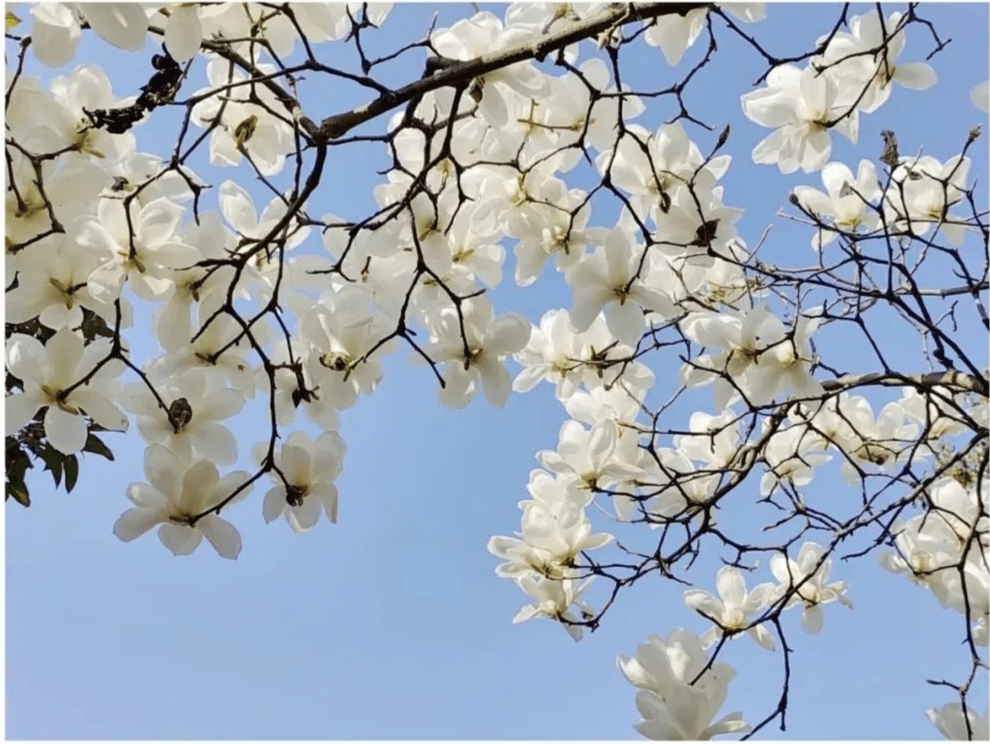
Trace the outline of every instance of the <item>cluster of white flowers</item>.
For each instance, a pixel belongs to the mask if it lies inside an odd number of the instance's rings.
[[[253,444],[251,458],[274,481],[261,506],[267,523],[281,516],[299,533],[337,516],[337,486],[346,449],[337,416],[381,383],[384,358],[410,341],[413,363],[429,362],[441,378],[440,401],[461,408],[481,392],[493,406],[547,381],[568,413],[556,450],[540,451],[516,537],[492,537],[487,549],[505,562],[495,569],[533,599],[515,618],[552,617],[576,639],[598,616],[584,596],[593,583],[582,557],[613,542],[613,535],[595,530],[586,510],[606,493],[616,523],[715,524],[715,500],[733,471],[760,462],[762,497],[806,485],[834,455],[848,484],[939,453],[918,442],[958,434],[961,422],[910,387],[876,416],[866,398],[827,392],[814,375],[818,361],[812,342],[827,310],[803,307],[782,319],[742,268],[750,254],[734,228],[743,212],[722,203],[729,156],[704,156],[679,121],[652,130],[628,121],[644,111],[643,102],[619,89],[602,59],[579,60],[577,43],[561,51],[571,70],[555,77],[528,60],[484,73],[463,90],[429,90],[389,123],[395,167],[375,190],[379,226],[361,230],[331,214],[311,221],[279,194],[259,213],[249,192],[229,180],[219,186],[219,211],[183,226],[187,203],[202,186],[192,170],[137,151],[133,134],[110,134],[87,113],[122,106],[101,69],[84,65],[42,88],[38,78],[8,72],[7,274],[18,281],[7,293],[7,323],[37,320],[56,333],[46,342],[16,333],[6,343],[7,368],[24,386],[6,399],[6,432],[15,435],[41,411],[50,445],[68,456],[85,448],[89,421],[123,431],[130,411],[145,442],[145,483],[132,483],[114,533],[127,542],[157,526],[161,542],[176,555],[190,554],[205,536],[221,557],[237,558],[241,535],[219,513],[249,495],[255,480],[246,470],[219,475],[239,454],[228,421],[261,391],[271,396],[272,425],[291,426],[299,410],[322,431],[315,438],[299,431]],[[820,251],[842,233],[925,234],[933,225],[955,246],[971,223],[949,212],[968,187],[969,158],[899,157],[883,190],[874,165],[829,163],[832,128],[856,142],[860,113],[872,113],[889,98],[893,82],[920,90],[936,82],[927,63],[897,63],[905,41],[903,15],[855,17],[805,69],[780,64],[767,77],[767,87],[741,97],[747,117],[775,131],[754,149],[753,159],[787,172],[821,170],[826,193],[799,186],[795,202],[821,221],[811,244]],[[120,49],[140,50],[150,27],[163,34],[172,59],[182,62],[204,54],[208,84],[193,94],[190,123],[207,130],[210,162],[218,168],[249,165],[263,178],[281,173],[298,148],[297,112],[212,47],[222,38],[263,75],[278,76],[263,54],[290,55],[302,32],[310,44],[344,38],[357,15],[381,25],[391,3],[296,4],[290,17],[262,5],[158,5],[49,3],[32,6],[32,51],[53,67],[70,62],[85,23]],[[709,664],[706,648],[744,632],[772,651],[769,615],[801,606],[804,630],[818,633],[827,603],[850,605],[845,582],[828,583],[831,549],[806,541],[795,558],[776,552],[768,565],[775,580],[747,590],[741,570],[724,566],[716,578],[719,597],[694,588],[683,595],[686,605],[714,623],[700,638],[683,629],[652,637],[618,667],[636,688],[642,735],[659,739],[700,739],[750,729],[737,712],[714,722],[736,670],[724,663]],[[983,646],[988,634],[986,478],[944,478],[919,491],[929,509],[895,526],[897,553],[883,560],[967,616]],[[465,61],[539,39],[560,24],[579,22],[612,6],[516,2],[501,20],[489,11],[431,33],[431,49],[447,61]],[[638,420],[655,376],[636,356],[662,326],[675,326],[688,349],[679,373],[684,387],[713,385],[716,415],[696,413],[668,447],[653,447],[653,428]],[[514,246],[516,284],[527,287],[553,264],[573,293],[572,308],[548,310],[536,328],[516,313],[498,315],[484,291],[500,285],[507,253],[503,241]],[[121,332],[133,323],[125,288],[156,306],[153,327],[161,353],[140,369],[140,382],[121,384],[127,347],[104,340],[85,345],[80,329],[84,308]],[[713,9],[705,7],[648,21],[643,37],[674,66],[698,37]],[[583,155],[625,205],[613,225],[592,227],[591,194],[562,180]],[[745,432],[738,409],[764,410],[784,403],[788,414]],[[763,4],[745,3],[721,8],[746,23],[763,18]],[[960,730],[952,705],[929,713],[944,734]],[[326,255],[299,255],[317,223]],[[293,338],[281,320],[290,310],[299,318]],[[409,114],[438,126],[402,127]],[[412,342],[412,323],[426,330],[428,341]],[[506,365],[511,359],[524,368],[513,381]],[[972,98],[986,110],[986,84]],[[614,29],[596,40],[601,47],[614,43]],[[246,322],[245,308],[265,308]]]

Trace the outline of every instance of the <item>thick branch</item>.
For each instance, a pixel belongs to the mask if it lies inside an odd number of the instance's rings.
[[[931,387],[939,385],[960,388],[983,395],[987,395],[987,386],[985,381],[971,375],[954,371],[910,374],[875,373],[856,375],[846,375],[839,378],[821,382],[822,386],[826,391],[830,392],[868,385],[875,385],[896,387],[911,383],[926,387]]]
[[[709,3],[659,3],[626,4],[614,3],[595,16],[568,24],[559,31],[543,36],[538,41],[524,43],[479,57],[473,60],[457,62],[431,75],[403,87],[389,95],[385,95],[358,109],[323,119],[317,135],[325,141],[339,138],[355,127],[427,93],[447,86],[464,87],[472,80],[489,72],[531,59],[542,61],[549,53],[633,21],[641,21],[665,15],[685,15],[692,10],[709,6]]]

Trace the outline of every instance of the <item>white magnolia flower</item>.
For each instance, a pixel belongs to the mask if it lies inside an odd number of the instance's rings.
[[[523,607],[513,619],[513,623],[519,623],[538,617],[546,617],[559,621],[567,633],[576,641],[582,640],[583,626],[572,624],[593,617],[594,613],[591,607],[580,598],[589,587],[592,579],[587,579],[578,585],[577,580],[572,578],[553,579],[537,575],[526,575],[515,579],[517,585],[537,601]],[[571,610],[572,605],[576,606],[579,616],[575,615]]]
[[[858,140],[858,113],[840,100],[846,82],[834,72],[826,71],[820,74],[810,67],[802,70],[792,64],[775,67],[767,76],[767,87],[742,96],[742,107],[748,118],[763,126],[774,128],[774,132],[757,145],[752,154],[755,163],[777,164],[782,173],[791,173],[798,169],[808,172],[822,168],[828,161],[832,146],[829,131],[833,127],[854,143]]]
[[[772,602],[775,586],[771,583],[762,583],[747,592],[745,578],[735,566],[724,566],[718,570],[716,581],[719,597],[698,589],[686,590],[684,594],[685,605],[718,623],[709,627],[701,637],[704,649],[710,647],[727,631],[740,630],[750,624],[750,617]],[[764,648],[774,651],[774,640],[764,624],[758,624],[745,631]]]
[[[214,513],[206,514],[192,523],[194,518],[219,504],[249,479],[247,471],[237,471],[220,478],[215,463],[202,459],[191,466],[162,445],[152,444],[145,450],[144,469],[148,483],[132,483],[127,490],[127,496],[135,506],[123,513],[114,526],[114,534],[123,541],[132,541],[159,524],[158,535],[162,543],[175,555],[188,555],[197,548],[205,536],[220,556],[231,560],[236,559],[241,549],[241,537],[234,526]],[[252,488],[248,485],[230,504],[245,498]]]
[[[192,121],[200,126],[209,127],[218,116],[222,124],[213,128],[210,138],[210,162],[214,165],[227,167],[238,166],[246,153],[264,176],[274,176],[284,167],[286,156],[295,149],[292,126],[268,112],[285,110],[266,86],[235,87],[224,95],[211,95],[193,107]],[[231,73],[232,63],[218,58],[208,63],[207,70],[210,87],[196,91],[197,96],[225,86],[246,80],[244,74],[235,69]],[[263,74],[275,73],[274,66],[259,62],[256,67]],[[248,89],[266,106],[257,105],[248,98]],[[287,21],[284,16],[277,16]]]
[[[891,13],[882,24],[878,12],[869,12],[851,19],[849,33],[841,32],[832,37],[823,56],[812,61],[824,64],[839,63],[837,68],[840,74],[850,77],[850,91],[846,94],[850,101],[855,101],[865,86],[866,90],[856,105],[864,113],[872,113],[889,98],[893,81],[910,89],[923,90],[935,85],[937,78],[931,67],[923,62],[898,64],[897,59],[903,50],[906,40],[906,31],[902,22],[903,14],[899,12]],[[824,36],[818,39],[819,44],[823,43],[828,37]]]
[[[818,543],[806,542],[802,546],[796,561],[782,554],[776,554],[771,557],[770,564],[771,572],[780,584],[778,591],[782,597],[784,592],[797,588],[796,592],[787,601],[785,609],[802,603],[804,608],[801,621],[805,631],[812,634],[818,634],[822,628],[824,616],[820,606],[836,601],[852,609],[852,602],[844,596],[847,589],[846,582],[825,583],[829,577],[831,566],[831,559],[827,558],[822,561],[824,550]]]
[[[887,221],[892,227],[909,235],[925,236],[932,226],[936,226],[944,239],[954,246],[961,245],[965,237],[965,231],[970,222],[966,217],[951,214],[949,209],[964,200],[971,160],[958,154],[943,164],[934,157],[925,155],[917,157],[903,157],[891,173],[892,185],[885,193],[884,208]]]
[[[513,27],[503,30],[502,22],[492,13],[485,11],[457,22],[452,27],[433,32],[430,39],[433,49],[441,56],[449,59],[467,61],[512,46],[531,34],[523,28]],[[499,128],[508,124],[508,111],[502,86],[527,98],[532,97],[543,98],[548,88],[543,74],[530,62],[520,62],[501,69],[492,71],[477,79],[475,83],[480,89],[479,111],[492,126]]]
[[[495,318],[490,303],[484,298],[461,301],[460,310],[463,315],[464,339],[461,335],[461,323],[457,308],[450,306],[443,307],[431,327],[432,342],[425,350],[430,358],[443,365],[442,371],[445,385],[440,391],[440,399],[447,406],[461,408],[471,401],[480,383],[488,402],[497,407],[504,406],[511,390],[511,378],[503,363],[506,358],[520,351],[529,340],[531,325],[520,315],[512,313]],[[416,364],[421,363],[415,355]],[[468,351],[465,357],[465,343]]]
[[[821,175],[827,194],[807,186],[799,186],[794,189],[794,193],[803,208],[820,218],[829,218],[816,231],[811,240],[812,247],[819,250],[837,237],[840,231],[848,233],[871,233],[880,226],[880,217],[877,211],[870,207],[879,203],[881,192],[876,169],[872,162],[864,159],[860,161],[858,172],[855,178],[846,164],[832,161],[823,167]],[[827,228],[830,224],[835,227],[834,231]]]
[[[497,576],[512,578],[535,574],[555,579],[565,578],[580,552],[598,548],[611,541],[612,536],[605,533],[593,534],[592,525],[585,512],[586,506],[590,503],[591,494],[579,487],[577,478],[572,475],[554,477],[542,470],[533,470],[527,490],[534,498],[520,502],[519,506],[522,510],[521,531],[517,537],[494,536],[489,540],[488,549],[492,554],[507,561],[496,568]]]
[[[245,402],[243,394],[231,388],[209,389],[205,375],[201,370],[194,370],[155,388],[169,407],[166,412],[142,382],[127,386],[123,405],[137,416],[138,430],[147,442],[163,444],[182,459],[191,460],[193,452],[222,465],[231,465],[237,460],[237,444],[233,433],[220,422],[239,413]]]
[[[74,55],[79,42],[81,22],[85,20],[104,41],[129,51],[138,51],[143,48],[148,26],[148,18],[143,4],[121,2],[106,2],[102,3],[39,3],[31,7],[33,22],[31,35],[33,52],[41,62],[52,67],[59,67],[68,63]]]
[[[545,450],[538,453],[537,458],[548,469],[560,473],[572,473],[578,476],[581,487],[588,489],[604,488],[620,480],[640,474],[640,469],[628,463],[638,457],[635,440],[631,437],[620,438],[615,421],[603,421],[586,430],[578,421],[570,420],[561,425],[558,450]]]
[[[929,709],[926,714],[930,720],[947,740],[961,740],[984,741],[990,739],[990,709],[984,711],[983,715],[977,714],[969,704],[964,717],[960,702],[950,702],[937,709]]]
[[[665,639],[656,635],[649,636],[646,643],[638,645],[636,657],[618,656],[616,665],[629,682],[640,689],[636,699],[637,707],[643,720],[634,727],[644,737],[655,740],[707,740],[721,733],[744,733],[750,729],[739,712],[731,713],[712,723],[726,699],[729,682],[735,677],[735,670],[729,664],[715,663],[702,674],[708,664],[708,657],[699,638],[689,630],[677,628]]]
[[[109,257],[89,276],[89,288],[93,297],[102,302],[111,303],[118,298],[126,281],[141,299],[153,300],[163,297],[173,285],[173,269],[190,266],[200,259],[200,253],[194,248],[179,241],[175,235],[183,213],[182,207],[165,198],[159,198],[127,216],[122,202],[102,199],[97,215],[81,222],[77,239],[81,245],[102,251]]]
[[[122,363],[115,359],[103,365],[85,384],[74,387],[76,383],[90,375],[98,363],[108,356],[111,346],[108,340],[97,341],[84,347],[83,339],[67,328],[63,328],[50,338],[44,346],[35,338],[22,334],[14,334],[6,341],[7,370],[23,382],[23,392],[7,396],[5,400],[6,434],[13,435],[29,422],[42,407],[47,407],[44,422],[46,436],[53,447],[64,454],[70,455],[80,451],[85,445],[89,429],[82,415],[88,415],[98,424],[110,430],[127,430],[127,417],[108,399],[109,383],[124,370]]]
[[[341,473],[346,446],[338,432],[325,432],[313,442],[306,433],[296,431],[275,452],[275,464],[280,470],[284,479],[274,472],[269,473],[276,485],[265,494],[263,509],[265,521],[269,523],[283,515],[290,526],[296,533],[309,531],[318,521],[322,511],[332,524],[337,521],[338,491],[333,482]],[[253,458],[260,464],[268,449],[267,442],[260,442],[253,449]]]
[[[570,317],[573,329],[579,333],[586,332],[604,307],[608,330],[623,343],[636,347],[646,327],[645,310],[657,311],[666,317],[675,313],[670,301],[659,287],[647,286],[643,280],[651,258],[649,254],[643,259],[644,248],[631,240],[628,231],[620,226],[611,231],[603,247],[597,249],[566,272],[565,279],[574,290],[574,305]]]

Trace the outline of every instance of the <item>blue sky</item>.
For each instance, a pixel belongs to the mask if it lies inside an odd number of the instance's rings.
[[[648,635],[686,625],[700,633],[707,624],[684,607],[681,588],[649,577],[625,593],[598,631],[576,644],[551,621],[509,622],[527,597],[510,582],[497,578],[485,544],[492,534],[513,534],[536,451],[554,448],[565,413],[546,384],[495,411],[481,398],[459,413],[441,408],[429,368],[408,366],[405,349],[388,361],[380,389],[341,416],[348,452],[341,478],[339,521],[296,536],[282,520],[266,526],[260,512],[266,481],[225,515],[240,529],[245,548],[236,562],[222,561],[205,545],[189,558],[175,559],[152,534],[125,545],[110,530],[125,507],[127,484],[142,480],[143,444],[136,432],[105,437],[117,460],[86,459],[74,493],[54,492],[49,473],[33,475],[31,509],[9,504],[6,510],[7,738],[280,738],[633,739],[634,691],[615,668],[616,654],[632,654]],[[939,738],[923,711],[951,700],[946,690],[925,684],[926,679],[962,679],[961,617],[869,558],[832,567],[834,580],[848,580],[855,610],[829,605],[822,635],[806,636],[793,612],[784,617],[793,652],[787,732],[772,724],[755,738]],[[862,120],[858,146],[834,136],[834,157],[854,165],[880,153],[879,129],[895,129],[904,153],[923,149],[943,161],[958,152],[969,128],[988,117],[969,103],[969,89],[987,78],[988,7],[944,4],[921,7],[951,44],[932,61],[940,84],[925,92],[896,89],[889,103]],[[770,223],[769,259],[800,252],[812,263],[809,235],[775,214],[796,184],[821,187],[819,174],[781,176],[774,167],[752,165],[749,151],[768,132],[744,119],[738,98],[763,71],[760,58],[720,28],[717,60],[690,85],[686,99],[692,114],[715,125],[713,134],[688,129],[705,152],[725,122],[732,125],[724,201],[747,210],[737,229],[752,246]],[[772,711],[780,691],[782,659],[741,638],[724,657],[739,670],[722,713],[741,709],[752,723]],[[774,5],[763,23],[748,29],[781,56],[809,49],[839,15],[836,5]],[[368,209],[375,180],[366,151],[334,154],[313,214],[357,215]],[[571,305],[564,286],[550,274],[525,291],[511,284],[511,242],[505,281],[492,297],[497,312],[520,311],[536,322],[546,309]],[[132,94],[147,80],[151,50],[129,57],[85,36],[73,63],[95,62],[109,70],[117,96]],[[425,33],[436,6],[398,5],[373,44],[386,51]],[[655,48],[629,55],[627,76],[656,88],[666,86],[704,51],[696,48],[671,72]],[[241,468],[268,425],[253,405],[237,424]],[[137,132],[139,149],[151,150],[174,131],[174,118],[156,116]],[[858,498],[835,477],[824,477],[813,492],[817,498]],[[933,48],[925,32],[914,26],[903,59],[919,60]],[[714,590],[714,555],[690,572],[699,587]],[[973,176],[987,183],[986,133],[973,150]],[[333,111],[366,101],[366,95],[333,90]],[[441,27],[471,11],[465,2],[442,7]],[[246,173],[198,168],[214,184]],[[422,69],[419,62],[389,71],[393,84]],[[833,352],[839,365],[857,369],[856,349]],[[653,128],[672,113],[662,106],[642,120]],[[677,360],[654,362],[658,378],[674,374]],[[917,338],[903,334],[903,358],[916,357]],[[150,343],[132,334],[135,354],[150,354]],[[28,56],[28,74],[51,75]],[[200,87],[202,78],[185,84],[183,96]],[[332,59],[355,62],[351,48]],[[987,695],[983,676],[974,699]],[[985,336],[971,334],[966,341],[985,344]]]

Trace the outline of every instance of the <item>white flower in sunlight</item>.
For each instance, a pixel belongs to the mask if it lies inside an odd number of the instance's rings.
[[[451,408],[461,408],[469,403],[480,385],[488,401],[496,407],[504,406],[511,391],[511,378],[504,362],[506,358],[522,350],[529,339],[532,327],[521,315],[514,313],[494,317],[491,305],[484,297],[465,301],[459,304],[463,319],[464,338],[461,334],[461,322],[457,308],[449,306],[442,308],[436,321],[432,326],[432,341],[425,350],[428,356],[443,365],[444,386],[440,391],[440,400]],[[418,365],[420,357],[412,357]],[[465,357],[465,344],[469,353]]]
[[[236,559],[241,549],[240,535],[234,526],[214,513],[205,514],[192,523],[195,517],[214,508],[248,480],[249,474],[245,471],[237,471],[220,478],[215,463],[202,459],[191,466],[161,444],[152,444],[145,450],[144,469],[148,483],[132,483],[127,490],[127,496],[136,506],[124,512],[114,526],[114,534],[123,541],[132,541],[159,524],[158,535],[162,543],[175,555],[188,555],[197,548],[205,536],[220,556],[231,560]],[[252,487],[248,485],[227,506],[246,497]]]
[[[726,663],[715,663],[708,668],[708,657],[698,637],[686,628],[676,628],[666,639],[652,634],[644,644],[638,645],[636,657],[618,656],[616,665],[629,682],[640,689],[635,701],[643,720],[634,727],[644,737],[655,740],[707,740],[721,733],[743,733],[750,729],[739,712],[731,713],[712,723],[727,697],[728,685],[736,674],[735,669]]]
[[[860,161],[856,177],[844,163],[831,162],[824,166],[821,173],[822,181],[826,188],[827,194],[807,186],[797,186],[793,192],[803,208],[820,218],[829,218],[814,234],[811,240],[812,247],[817,251],[837,238],[840,231],[850,233],[871,233],[880,226],[880,216],[871,206],[875,206],[882,195],[876,169],[872,162],[864,159]],[[827,229],[830,224],[835,229]]]
[[[587,590],[592,580],[588,578],[578,586],[575,578],[553,579],[537,575],[527,575],[515,579],[517,585],[534,599],[534,603],[523,607],[513,619],[513,623],[519,623],[538,617],[547,617],[558,621],[575,641],[581,640],[584,626],[575,624],[586,620],[594,616],[592,608],[579,598]],[[570,609],[572,605],[576,606],[580,617],[573,614]]]
[[[265,494],[263,509],[265,521],[269,523],[283,515],[290,526],[297,533],[304,532],[316,525],[322,511],[331,523],[337,523],[338,491],[333,481],[341,474],[346,446],[338,432],[325,432],[313,442],[306,433],[297,431],[290,435],[281,446],[275,450],[275,464],[281,471],[285,481],[275,472],[268,473],[276,485]],[[252,450],[253,457],[259,465],[269,449],[267,442],[260,442]]]
[[[777,164],[781,173],[788,174],[800,169],[806,172],[820,169],[827,163],[832,147],[829,130],[833,128],[843,134],[854,144],[858,138],[858,111],[839,101],[846,82],[830,70],[820,74],[810,67],[803,70],[793,65],[785,64],[774,68],[767,77],[767,87],[742,96],[742,106],[747,117],[759,124],[776,130],[757,145],[752,154],[754,163]]]
[[[926,714],[930,720],[947,740],[962,740],[985,741],[990,739],[990,719],[988,715],[990,709],[984,711],[982,715],[975,713],[972,707],[968,706],[964,717],[960,702],[950,702],[937,709],[929,709]]]
[[[124,370],[119,360],[111,360],[90,376],[97,364],[110,353],[110,341],[103,340],[84,346],[83,339],[67,328],[63,328],[50,338],[44,346],[35,338],[22,334],[14,334],[6,341],[7,370],[23,382],[23,392],[7,396],[5,400],[6,434],[14,435],[33,418],[40,408],[48,407],[44,419],[45,434],[53,447],[64,454],[70,455],[80,451],[85,445],[88,429],[82,415],[88,415],[98,424],[110,430],[126,430],[128,420],[108,398],[110,381]],[[88,383],[74,387],[76,383],[88,377]]]
[[[728,630],[739,630],[750,624],[750,617],[772,602],[775,586],[770,582],[759,584],[747,593],[745,578],[735,566],[723,566],[717,573],[716,582],[719,598],[704,590],[690,589],[684,592],[685,605],[717,623],[707,629],[701,637],[704,649],[710,647]],[[774,651],[774,640],[763,623],[750,628],[745,632],[764,648]]]
[[[852,608],[852,602],[844,596],[847,589],[846,582],[825,583],[829,577],[831,566],[831,559],[827,558],[822,561],[824,550],[818,543],[806,542],[802,546],[796,561],[782,554],[774,554],[770,560],[770,570],[781,586],[777,588],[780,596],[787,591],[797,588],[796,592],[790,597],[785,606],[787,608],[800,604],[804,607],[801,620],[803,629],[810,634],[818,634],[822,628],[824,616],[820,605],[837,601],[847,607]]]
[[[433,48],[443,57],[454,60],[470,60],[513,45],[530,34],[523,28],[511,27],[503,30],[502,22],[492,13],[485,11],[461,20],[451,27],[433,32],[430,39]],[[508,124],[508,111],[502,87],[526,97],[543,97],[548,87],[544,75],[530,62],[521,62],[489,72],[474,81],[480,90],[479,111],[490,124],[497,128]]]

